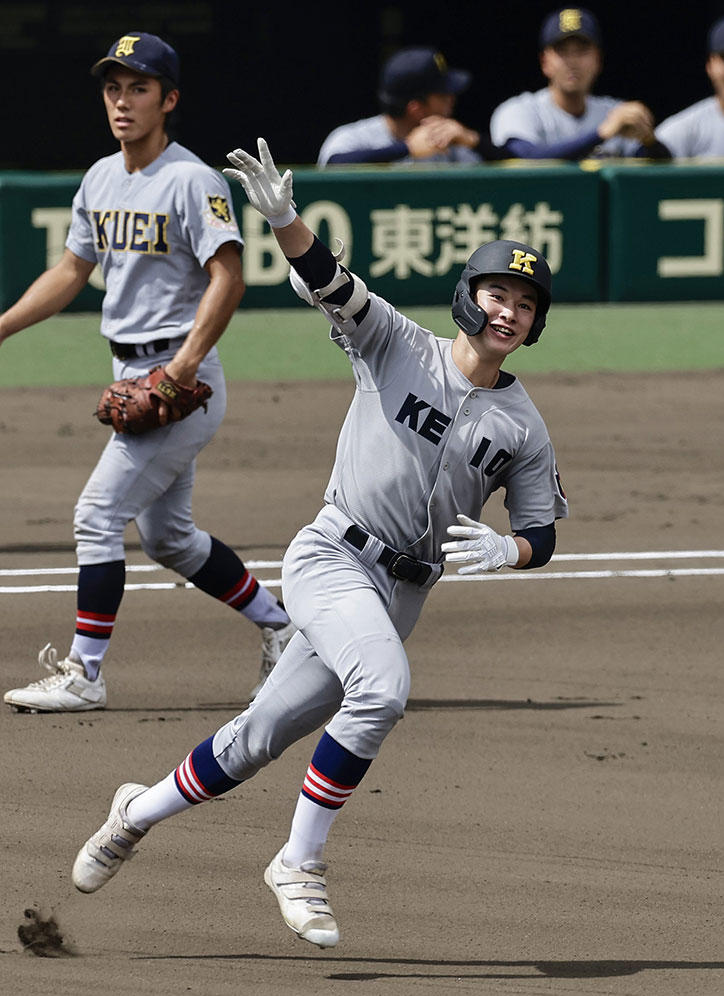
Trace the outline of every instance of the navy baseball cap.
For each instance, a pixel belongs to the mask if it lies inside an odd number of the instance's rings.
[[[382,70],[379,88],[379,98],[389,102],[405,101],[426,96],[432,93],[460,94],[470,85],[472,74],[466,70],[449,68],[445,57],[434,48],[407,48],[399,51],[387,60]]]
[[[539,42],[539,49],[554,45],[570,37],[581,37],[599,46],[601,45],[601,33],[599,24],[594,14],[583,8],[563,8],[548,15],[543,22],[540,33]]]
[[[92,75],[100,77],[108,64],[115,63],[153,77],[165,77],[177,84],[180,76],[180,62],[176,51],[158,36],[143,32],[137,31],[125,34],[112,44],[106,56],[94,64],[91,70]]]
[[[708,53],[724,53],[724,17],[713,24],[709,32],[708,39]]]

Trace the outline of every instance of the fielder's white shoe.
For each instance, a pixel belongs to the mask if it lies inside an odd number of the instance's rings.
[[[339,930],[329,901],[325,876],[327,865],[321,862],[312,861],[304,862],[300,868],[287,867],[282,861],[283,847],[264,871],[264,880],[277,898],[282,916],[289,927],[300,937],[323,948],[335,946],[339,940]]]
[[[279,630],[268,627],[262,627],[262,658],[258,682],[249,695],[250,703],[257,696],[280,657],[287,644],[296,631],[295,626],[291,622]]]
[[[105,708],[107,700],[105,681],[100,671],[95,681],[88,679],[81,662],[70,656],[59,662],[56,648],[48,644],[39,652],[38,663],[51,672],[50,676],[32,683],[23,688],[12,689],[5,693],[3,701],[19,712],[73,712]]]
[[[114,796],[107,820],[98,831],[89,838],[77,854],[72,871],[72,882],[78,890],[85,893],[95,892],[115,875],[125,861],[129,860],[135,856],[134,845],[140,841],[147,831],[140,830],[129,822],[126,815],[128,804],[135,798],[147,789],[147,786],[135,783],[125,783],[119,787]]]

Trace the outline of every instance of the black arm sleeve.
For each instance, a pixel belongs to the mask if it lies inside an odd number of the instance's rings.
[[[516,531],[515,535],[526,539],[532,547],[532,558],[522,569],[529,569],[543,566],[549,562],[555,549],[556,539],[555,522],[545,526],[530,528]]]
[[[307,251],[300,257],[287,257],[290,264],[306,284],[313,290],[326,287],[333,279],[337,271],[338,264],[329,248],[322,243],[315,234],[313,243]],[[340,307],[347,303],[353,292],[353,284],[351,280],[331,293],[325,296],[324,301]],[[369,299],[352,319],[358,325],[366,315],[369,309]]]
[[[315,289],[325,287],[333,278],[336,272],[337,263],[330,249],[321,242],[315,234],[311,247],[300,257],[287,257],[290,264],[310,288]]]

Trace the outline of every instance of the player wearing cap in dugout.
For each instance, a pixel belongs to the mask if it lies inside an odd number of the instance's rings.
[[[500,157],[487,138],[452,118],[457,97],[469,87],[472,76],[467,70],[449,67],[442,53],[430,47],[403,48],[387,60],[381,72],[378,93],[380,113],[375,116],[339,126],[328,135],[319,152],[318,165],[406,162],[475,163]]]
[[[105,282],[101,331],[112,353],[114,380],[147,376],[152,367],[162,366],[168,393],[207,384],[213,393],[205,406],[176,422],[169,404],[158,409],[163,424],[141,435],[114,431],[76,505],[74,523],[78,569],[76,628],[68,654],[62,661],[50,643],[40,653],[39,662],[51,672],[46,678],[7,692],[3,700],[16,710],[39,712],[85,711],[105,707],[108,694],[100,665],[108,648],[125,585],[124,530],[134,520],[146,555],[258,624],[262,634],[262,683],[294,629],[282,605],[251,575],[231,548],[195,525],[191,514],[196,456],[214,436],[227,406],[224,376],[216,346],[242,296],[241,236],[231,207],[229,186],[223,176],[167,135],[166,123],[179,100],[179,57],[173,48],[155,35],[135,30],[117,40],[91,70],[99,78],[111,132],[120,143],[119,152],[96,162],[87,172],[73,201],[71,226],[61,261],[38,278],[14,306],[0,316],[0,341],[62,310],[85,287],[96,264],[100,266]],[[143,656],[149,668],[161,648],[144,639]]]
[[[707,37],[707,53],[705,69],[714,90],[714,94],[667,118],[656,129],[657,139],[668,148],[675,159],[694,158],[708,159],[713,158],[724,158],[724,17],[712,24]]]
[[[602,68],[602,37],[597,17],[586,8],[561,8],[545,17],[539,35],[540,67],[549,84],[535,93],[525,92],[506,100],[494,110],[490,123],[490,135],[496,146],[503,146],[510,157],[529,159],[556,159],[577,160],[588,157],[642,157],[664,159],[670,157],[668,152],[655,138],[653,113],[642,103],[591,94],[591,90]]]

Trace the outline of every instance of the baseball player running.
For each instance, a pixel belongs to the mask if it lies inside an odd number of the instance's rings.
[[[544,422],[517,378],[501,369],[506,357],[521,345],[538,341],[551,301],[551,270],[536,248],[504,240],[483,245],[472,254],[457,285],[451,312],[459,331],[454,341],[437,337],[398,312],[339,263],[294,212],[291,173],[279,174],[263,139],[259,139],[259,160],[240,149],[228,156],[236,168],[225,172],[242,183],[250,202],[268,221],[291,266],[294,290],[331,321],[331,339],[349,356],[357,388],[342,429],[322,511],[293,540],[283,560],[283,591],[290,616],[298,628],[271,675],[250,707],[192,750],[179,766],[153,787],[127,782],[116,791],[107,821],[80,849],[72,871],[73,883],[83,892],[95,892],[115,874],[153,824],[238,786],[294,742],[326,723],[304,779],[288,838],[264,872],[265,881],[277,899],[284,921],[298,936],[323,948],[337,944],[340,935],[328,894],[323,851],[333,820],[356,788],[405,708],[411,678],[404,646],[428,594],[442,573],[444,557],[464,574],[542,566],[555,547],[555,519],[567,516],[567,503],[558,481],[553,449]],[[513,535],[500,535],[477,519],[486,499],[496,489],[504,487]]]
[[[17,710],[55,712],[101,709],[106,705],[106,688],[101,668],[125,588],[124,529],[134,519],[146,554],[246,616],[262,629],[262,683],[294,629],[278,599],[260,586],[231,548],[194,525],[191,508],[196,456],[212,438],[223,418],[226,402],[224,377],[216,345],[242,296],[241,238],[231,206],[225,178],[167,135],[166,120],[179,101],[179,59],[174,49],[153,34],[132,32],[118,39],[91,71],[99,79],[111,131],[120,144],[120,152],[98,161],[86,174],[73,201],[72,221],[62,260],[38,278],[14,306],[0,316],[0,341],[62,310],[86,284],[96,264],[100,264],[106,285],[100,333],[109,341],[115,379],[144,377],[152,367],[163,367],[166,398],[202,383],[213,391],[207,404],[181,420],[169,401],[156,408],[159,427],[140,435],[114,431],[76,505],[74,526],[79,568],[75,636],[64,660],[49,643],[40,653],[40,663],[51,671],[51,676],[5,693],[4,701]]]

